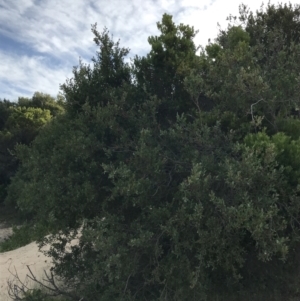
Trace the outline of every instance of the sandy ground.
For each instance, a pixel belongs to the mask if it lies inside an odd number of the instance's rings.
[[[49,261],[49,258],[44,256],[38,249],[38,245],[34,242],[30,244],[15,250],[2,253],[0,253],[0,300],[3,301],[11,300],[8,295],[8,281],[11,281],[15,284],[19,284],[15,277],[16,271],[21,281],[29,285],[29,287],[32,287],[32,284],[27,276],[29,273],[27,266],[29,266],[32,271],[37,277],[40,281],[44,276],[44,270],[49,270],[51,266],[51,258]],[[9,228],[5,228],[0,223],[0,241],[2,241],[11,235],[13,229]]]
[[[32,243],[28,245],[15,250],[3,253],[0,253],[0,300],[2,301],[11,300],[8,295],[8,281],[11,281],[15,284],[20,284],[16,279],[15,275],[18,274],[20,280],[25,283],[30,287],[32,287],[32,284],[27,276],[29,273],[27,266],[29,266],[35,276],[40,280],[44,277],[44,270],[48,271],[51,266],[51,262],[48,257],[45,257],[38,249],[36,243]]]
[[[33,284],[33,283],[28,277],[29,271],[27,267],[28,265],[31,270],[38,280],[43,280],[45,277],[44,270],[49,271],[51,267],[51,258],[44,256],[42,252],[39,251],[37,244],[34,242],[18,249],[2,253],[0,253],[0,301],[5,301],[12,300],[8,294],[8,282],[12,282],[15,284],[20,284],[15,277],[16,273],[21,281],[26,284],[29,288],[36,287],[38,286]],[[0,224],[0,241],[2,241],[9,236],[12,232],[12,228],[5,228],[3,224]],[[78,244],[78,238],[72,241],[70,245]],[[43,250],[45,250],[46,246]]]

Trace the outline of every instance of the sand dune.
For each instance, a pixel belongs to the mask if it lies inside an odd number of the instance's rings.
[[[34,242],[15,250],[3,253],[0,253],[0,300],[2,301],[11,300],[8,295],[8,281],[14,281],[17,285],[17,282],[14,276],[17,273],[21,281],[29,285],[29,287],[32,287],[32,284],[27,276],[29,273],[27,266],[29,266],[32,271],[40,281],[44,276],[44,270],[49,270],[51,266],[51,258],[44,256],[38,249],[38,245]]]
[[[29,272],[27,266],[29,266],[31,270],[38,280],[43,280],[45,277],[44,270],[49,271],[51,267],[52,263],[51,258],[47,257],[39,250],[38,245],[34,242],[18,249],[2,253],[0,253],[0,301],[6,301],[11,300],[8,295],[8,281],[12,281],[17,284],[19,284],[15,276],[16,272],[22,282],[27,284],[27,286],[31,288],[37,286],[28,277]],[[12,233],[11,228],[0,228],[0,241],[6,238]],[[66,251],[70,245],[74,245],[78,243],[78,238],[75,238],[67,247]],[[47,246],[41,250],[47,250]]]

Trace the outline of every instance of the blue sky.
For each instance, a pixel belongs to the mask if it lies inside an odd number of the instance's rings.
[[[217,36],[218,30],[217,22],[223,29],[227,27],[226,17],[230,14],[238,15],[238,8],[241,3],[247,4],[254,11],[260,8],[262,0],[233,0],[227,1],[221,0],[82,0],[0,0],[0,99],[5,98],[14,101],[20,96],[31,97],[35,91],[46,93],[56,96],[59,91],[59,86],[72,76],[72,67],[78,65],[79,58],[88,63],[94,55],[96,50],[91,31],[91,25],[97,22],[100,33],[106,25],[115,40],[120,39],[120,45],[131,49],[129,57],[146,54],[150,49],[147,40],[148,36],[159,34],[155,23],[161,20],[163,13],[172,14],[175,22],[187,24],[200,31],[195,40],[196,45],[205,46],[209,38],[213,39]],[[289,2],[296,4],[297,0]],[[275,4],[279,1],[270,1]]]

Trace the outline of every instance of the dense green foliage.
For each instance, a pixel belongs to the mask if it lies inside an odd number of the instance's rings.
[[[92,66],[80,64],[73,72],[75,76],[62,86],[66,112],[45,125],[31,145],[18,145],[16,149],[21,165],[8,190],[7,202],[18,206],[25,216],[30,217],[42,244],[51,242],[52,246],[48,253],[55,261],[54,272],[73,288],[78,299],[103,301],[118,300],[209,300],[214,297],[221,301],[231,294],[243,299],[247,294],[253,301],[260,293],[270,296],[277,295],[284,299],[297,296],[299,276],[300,169],[299,78],[300,71],[299,6],[283,5],[270,5],[253,15],[245,6],[240,6],[240,18],[230,17],[232,23],[217,38],[198,54],[193,39],[196,33],[189,25],[174,25],[171,16],[165,14],[157,25],[161,35],[149,38],[150,52],[146,57],[135,57],[131,65],[124,62],[129,51],[113,41],[106,29],[100,34],[94,25],[92,29],[99,49]],[[13,112],[4,124],[20,124],[26,116],[37,116],[39,121],[47,119],[45,110],[33,115],[29,109],[13,108]],[[72,247],[71,252],[65,252],[66,243],[72,239],[81,226],[82,232],[78,245]],[[44,239],[45,229],[53,234]]]
[[[17,103],[8,101],[6,100],[0,101],[0,204],[4,201],[6,194],[6,189],[10,182],[10,178],[14,175],[18,167],[19,161],[14,154],[15,146],[19,144],[28,145],[32,142],[37,135],[40,129],[55,116],[62,114],[64,110],[62,100],[56,101],[54,98],[47,94],[36,92],[31,99],[29,98],[20,97]]]
[[[162,126],[169,119],[174,121],[176,113],[188,113],[191,105],[187,100],[190,96],[184,87],[184,79],[194,64],[197,64],[197,58],[195,55],[197,49],[193,42],[193,39],[197,33],[192,27],[181,24],[177,26],[173,23],[171,15],[164,14],[161,22],[157,22],[157,28],[161,31],[161,36],[152,36],[147,39],[152,49],[146,57],[140,57],[136,56],[134,60],[134,74],[138,88],[136,89],[142,89],[151,95],[155,95],[159,99],[163,101],[158,108],[157,118]]]

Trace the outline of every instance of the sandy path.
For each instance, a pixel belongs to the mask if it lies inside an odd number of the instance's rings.
[[[37,244],[34,242],[30,244],[15,250],[6,252],[4,253],[0,253],[0,300],[3,301],[11,300],[8,295],[8,286],[7,281],[11,281],[15,279],[14,275],[16,270],[21,281],[27,282],[31,288],[29,280],[26,276],[29,272],[26,265],[28,265],[36,277],[40,280],[44,277],[44,269],[48,271],[51,266],[51,258],[45,256],[40,252],[39,252]],[[17,283],[16,281],[13,282]]]
[[[14,281],[15,284],[18,284],[14,276],[17,272],[20,280],[25,283],[31,288],[37,287],[36,283],[33,287],[32,281],[30,281],[27,276],[29,273],[27,266],[29,266],[31,270],[38,280],[45,278],[44,269],[48,272],[52,265],[51,258],[47,257],[41,252],[39,250],[37,244],[34,242],[22,247],[8,252],[0,253],[0,301],[6,301],[11,300],[8,295],[8,281]],[[2,241],[9,236],[12,232],[12,228],[4,228],[4,224],[0,225],[0,241]],[[78,244],[79,240],[78,237],[81,235],[79,231],[78,236],[69,243],[66,248],[66,251],[69,251],[70,246]],[[46,251],[49,247],[46,246],[41,249]]]

